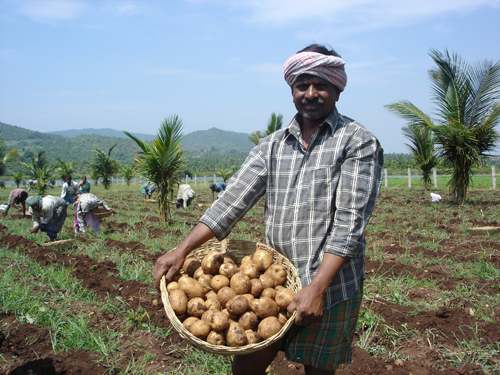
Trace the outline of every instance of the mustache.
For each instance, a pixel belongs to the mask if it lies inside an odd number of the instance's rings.
[[[324,100],[320,97],[318,97],[310,100],[306,98],[304,98],[301,100],[301,104],[305,105],[308,104],[324,104]]]

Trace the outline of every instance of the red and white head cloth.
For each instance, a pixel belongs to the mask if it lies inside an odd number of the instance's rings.
[[[300,52],[293,55],[287,59],[284,65],[284,77],[288,85],[292,87],[299,76],[303,74],[308,74],[317,76],[329,82],[338,88],[341,92],[344,91],[347,81],[347,76],[344,67],[345,63],[343,59],[339,57],[312,52]]]

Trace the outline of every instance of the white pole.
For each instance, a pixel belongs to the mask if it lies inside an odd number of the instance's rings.
[[[385,187],[388,187],[388,171],[386,167],[384,170],[385,183]]]
[[[437,178],[437,169],[435,168],[433,168],[433,173],[434,187],[436,188],[438,187]]]
[[[195,177],[195,188],[197,185],[197,176],[195,175],[194,179]]]
[[[411,174],[411,168],[408,168],[408,187],[410,188],[412,187]]]
[[[496,176],[495,165],[492,165],[492,182],[493,188],[495,191],[496,187]]]
[[[122,185],[124,185],[124,177],[122,177]]]
[[[206,176],[204,176],[204,184],[206,187]]]
[[[186,185],[188,182],[188,176],[186,173],[185,179],[186,183],[185,181]]]

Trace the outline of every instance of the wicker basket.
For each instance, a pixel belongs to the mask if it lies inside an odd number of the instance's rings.
[[[162,299],[166,313],[172,325],[184,339],[194,346],[207,352],[222,355],[237,355],[248,354],[262,349],[270,345],[283,337],[286,332],[290,329],[295,319],[295,311],[279,332],[267,339],[259,343],[236,347],[213,345],[196,337],[187,330],[177,316],[170,305],[166,285],[165,277],[163,277],[160,284],[161,293]],[[239,263],[244,256],[253,254],[258,249],[267,251],[272,254],[274,263],[284,265],[287,270],[287,279],[283,285],[297,293],[302,287],[302,285],[295,268],[291,262],[284,256],[272,248],[263,244],[249,241],[235,240],[230,240],[226,239],[220,242],[216,240],[211,240],[193,251],[189,256],[195,256],[200,260],[211,251],[216,251],[233,254]]]
[[[98,218],[104,218],[113,215],[114,212],[112,210],[108,210],[100,208],[97,208],[92,211],[94,215]]]

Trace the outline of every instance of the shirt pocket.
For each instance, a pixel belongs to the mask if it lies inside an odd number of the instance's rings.
[[[332,203],[334,199],[333,186],[331,174],[332,172],[329,167],[314,169],[311,173],[308,198],[308,205],[310,210],[316,212],[330,213],[332,210]]]

